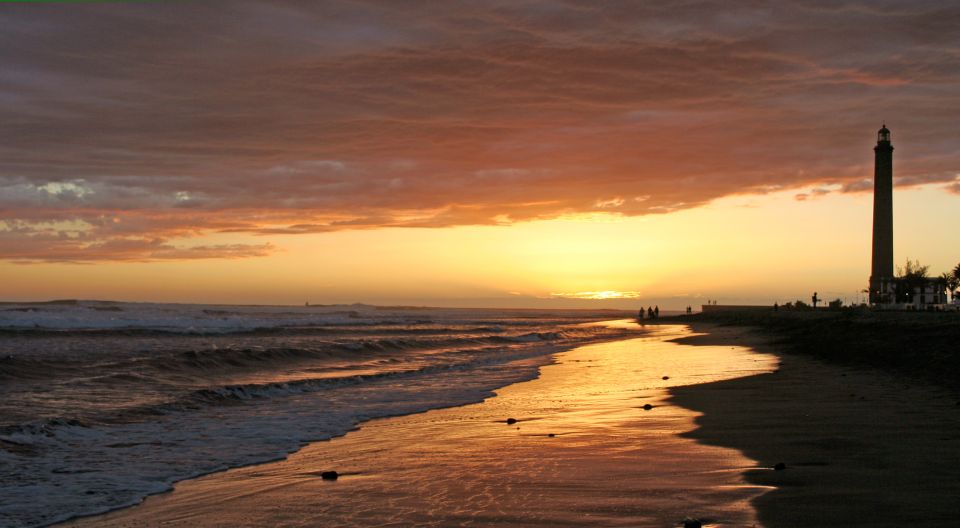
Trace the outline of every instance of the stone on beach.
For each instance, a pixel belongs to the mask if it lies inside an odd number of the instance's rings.
[[[786,469],[786,465],[782,462],[777,462],[773,467],[774,470],[779,471]]]
[[[696,519],[685,519],[683,522],[683,528],[702,528],[702,522]]]
[[[651,410],[653,407],[653,405],[649,404],[645,404],[642,408],[645,410]]]
[[[336,471],[323,471],[320,475],[322,480],[337,480],[339,476],[338,472]]]
[[[669,378],[669,376],[664,376],[663,375],[662,380],[668,380]]]
[[[511,417],[512,418],[507,418],[506,421],[507,424],[510,425],[517,423],[518,419],[517,421],[516,419]]]

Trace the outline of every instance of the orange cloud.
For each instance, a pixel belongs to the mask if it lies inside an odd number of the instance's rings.
[[[266,256],[276,248],[271,244],[225,244],[180,246],[171,244],[161,238],[128,237],[102,237],[90,236],[84,233],[64,234],[64,231],[29,229],[0,229],[0,253],[5,259],[21,263],[44,262],[65,262],[84,263],[102,261],[132,261],[143,262],[174,259],[181,259],[245,258]]]
[[[896,11],[853,2],[841,6],[784,2],[767,6],[606,4],[591,2],[450,3],[441,8],[352,1],[315,3],[253,2],[147,5],[9,6],[0,17],[0,209],[0,238],[7,240],[0,257],[15,260],[70,260],[239,257],[266,254],[270,246],[222,247],[190,240],[221,232],[267,236],[395,226],[437,227],[471,224],[494,224],[596,212],[629,215],[659,214],[697,206],[727,195],[839,185],[846,193],[870,188],[872,134],[883,118],[893,128],[900,185],[940,182],[960,168],[954,132],[960,113],[957,6],[945,1]]]

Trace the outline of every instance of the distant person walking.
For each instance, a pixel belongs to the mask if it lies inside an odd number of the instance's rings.
[[[658,305],[657,305],[654,310],[654,319],[659,318],[659,309]]]
[[[654,319],[654,313],[652,307],[648,307],[647,310],[647,315],[648,319]]]

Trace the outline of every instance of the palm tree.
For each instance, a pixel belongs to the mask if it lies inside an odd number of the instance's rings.
[[[960,284],[960,280],[951,272],[944,272],[937,278],[940,285],[947,290],[950,295],[952,300],[954,292]]]
[[[960,288],[960,262],[951,272],[944,273],[943,276],[946,280],[947,287],[950,293],[952,302],[956,300],[956,293],[958,288]]]

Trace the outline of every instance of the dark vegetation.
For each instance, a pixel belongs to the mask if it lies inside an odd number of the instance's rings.
[[[876,312],[864,309],[793,311],[775,311],[769,310],[709,312],[677,318],[684,321],[753,327],[772,336],[785,352],[809,355],[833,363],[874,367],[911,377],[929,381],[955,392],[960,392],[960,312]]]

